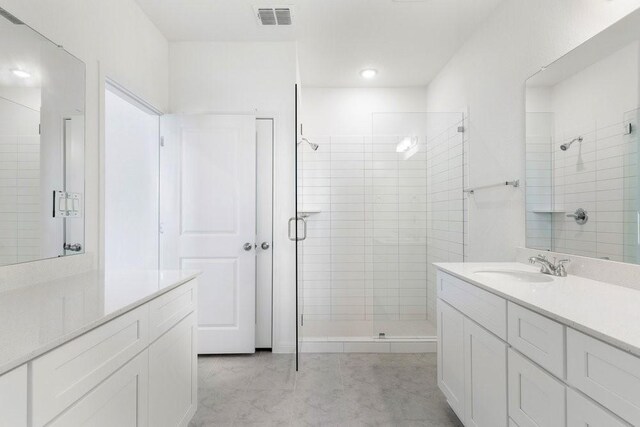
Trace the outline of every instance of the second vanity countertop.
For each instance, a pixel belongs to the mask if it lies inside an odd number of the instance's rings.
[[[640,291],[633,289],[572,275],[565,277],[546,276],[554,280],[542,283],[533,283],[514,279],[507,276],[493,275],[491,278],[477,272],[485,270],[513,270],[538,273],[540,268],[520,263],[435,263],[437,268],[461,279],[575,329],[602,340],[640,357]]]
[[[168,270],[131,272],[113,272],[93,271],[60,279],[0,292],[0,375],[33,359],[56,347],[125,313],[195,278],[200,273],[192,271]]]

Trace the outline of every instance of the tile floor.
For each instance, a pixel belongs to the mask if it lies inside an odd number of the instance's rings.
[[[436,383],[436,354],[303,354],[302,371],[296,373],[293,355],[273,354],[269,352],[259,352],[254,355],[224,356],[200,356],[199,361],[199,409],[189,426],[307,426],[458,426],[462,425],[448,406]]]

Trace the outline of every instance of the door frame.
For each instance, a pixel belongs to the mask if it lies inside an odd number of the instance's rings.
[[[272,117],[256,116],[256,122],[262,120],[271,122],[271,183],[270,187],[271,199],[271,237],[270,241],[271,249],[270,253],[271,257],[270,293],[271,298],[269,302],[271,312],[270,325],[271,345],[269,348],[273,349],[274,345],[274,314],[275,310],[274,297],[274,248],[273,250],[275,235],[274,231],[275,227],[275,188],[274,184],[275,164],[275,144],[276,120]],[[256,325],[258,320],[257,309],[259,303],[257,289],[258,272],[256,267]],[[256,158],[256,180],[260,178],[257,168],[258,161]],[[261,242],[256,239],[256,251]],[[258,151],[257,140],[257,130],[256,133],[256,151]],[[258,203],[256,203],[256,209],[260,209]],[[258,199],[258,192],[256,192],[256,199]],[[256,338],[257,336],[257,328],[256,330]],[[257,349],[263,347],[255,347]],[[256,238],[258,237],[256,233]]]
[[[103,270],[105,266],[105,195],[105,175],[106,165],[105,161],[106,143],[106,91],[111,90],[119,95],[132,104],[150,113],[160,117],[165,114],[162,110],[127,88],[112,77],[104,68],[103,64],[99,62],[99,115],[98,119],[99,133],[99,173],[98,180],[99,184],[98,199],[98,232],[97,261],[98,269]],[[85,217],[88,217],[86,210],[88,204],[85,196]],[[158,137],[160,137],[160,121],[158,121]],[[87,224],[85,224],[85,237],[87,233]],[[158,216],[158,228],[161,220]],[[158,141],[158,151],[160,148],[160,141]],[[85,240],[85,246],[88,250],[87,243]],[[85,182],[88,179],[85,173]],[[158,256],[160,249],[158,245]]]

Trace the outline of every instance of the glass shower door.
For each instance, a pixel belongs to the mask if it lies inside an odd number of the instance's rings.
[[[422,338],[435,336],[435,308],[436,294],[434,261],[463,261],[463,224],[464,218],[463,195],[463,115],[459,113],[420,113],[373,113],[371,159],[366,175],[369,188],[366,200],[367,220],[370,237],[368,242],[371,258],[368,288],[371,293],[371,309],[373,320],[373,336],[380,338]]]

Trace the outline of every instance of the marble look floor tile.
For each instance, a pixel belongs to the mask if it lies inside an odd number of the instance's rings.
[[[295,356],[261,352],[254,355],[240,356],[209,356],[199,358],[199,409],[190,426],[325,426],[424,426],[445,427],[462,425],[449,407],[437,386],[436,358],[434,354],[303,354],[301,372],[295,372]]]
[[[262,423],[262,425],[287,425],[291,422],[294,398],[292,391],[282,390],[248,390],[243,395],[241,399],[235,422],[236,425],[248,425],[256,423]]]
[[[317,426],[346,425],[348,421],[345,406],[345,398],[343,388],[337,389],[329,389],[320,391],[316,390],[296,391],[294,398],[292,425],[299,426]]]

